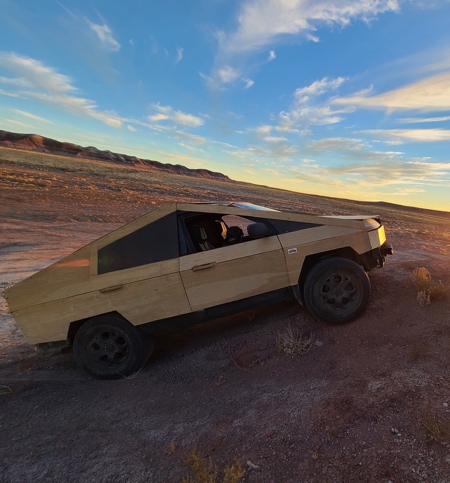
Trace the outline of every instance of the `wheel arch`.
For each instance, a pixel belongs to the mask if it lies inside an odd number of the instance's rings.
[[[69,346],[72,346],[77,332],[82,326],[87,321],[97,317],[106,316],[117,316],[121,318],[132,325],[124,316],[117,311],[112,311],[110,312],[102,313],[75,321],[71,322],[68,329],[67,339]]]
[[[326,258],[338,257],[347,258],[361,265],[361,260],[359,254],[351,247],[349,246],[324,252],[312,254],[307,256],[304,261],[300,274],[298,282],[299,292],[301,299],[301,304],[304,305],[304,284],[309,272],[316,263]],[[297,299],[297,293],[296,296]]]

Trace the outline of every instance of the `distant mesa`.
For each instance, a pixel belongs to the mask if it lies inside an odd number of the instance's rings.
[[[162,171],[169,173],[217,180],[231,182],[232,180],[227,176],[221,173],[212,171],[205,169],[193,169],[177,164],[162,163],[157,161],[137,158],[139,157],[115,153],[108,150],[100,150],[92,146],[84,147],[74,144],[66,142],[62,142],[49,138],[33,134],[24,134],[16,133],[0,130],[0,146],[8,148],[27,150],[51,154],[95,160],[100,161],[144,169],[150,169]]]

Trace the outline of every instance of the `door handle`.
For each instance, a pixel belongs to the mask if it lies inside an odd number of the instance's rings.
[[[198,271],[213,268],[216,264],[216,262],[210,262],[212,263],[202,264],[204,265],[199,265],[192,267],[192,271]]]
[[[100,289],[100,292],[103,293],[107,293],[115,291],[120,289],[123,288],[123,285],[115,285],[117,286],[113,286]]]

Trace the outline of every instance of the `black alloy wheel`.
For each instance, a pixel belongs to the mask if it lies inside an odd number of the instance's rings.
[[[367,274],[362,267],[350,259],[338,257],[331,257],[319,261],[310,271],[306,278],[304,286],[304,295],[305,305],[312,314],[323,321],[336,324],[348,322],[360,316],[366,309],[369,301],[371,290],[370,282]]]
[[[130,376],[140,371],[150,356],[153,348],[153,339],[140,328],[134,326],[118,315],[103,315],[87,320],[76,333],[73,346],[74,357],[77,363],[85,372],[98,379],[116,379]]]

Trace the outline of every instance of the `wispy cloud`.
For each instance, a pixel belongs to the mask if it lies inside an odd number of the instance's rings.
[[[235,28],[227,32],[221,31],[217,32],[218,49],[216,57],[216,64],[208,79],[214,80],[208,84],[216,89],[222,80],[220,73],[224,66],[235,69],[236,62],[242,62],[242,57],[258,51],[265,47],[293,37],[301,37],[316,42],[320,39],[312,33],[322,26],[338,26],[345,27],[355,20],[369,21],[386,12],[399,11],[399,0],[342,0],[338,2],[331,2],[327,0],[245,0],[241,4],[236,20]]]
[[[266,136],[263,138],[266,142],[273,143],[278,143],[287,141],[287,139],[286,137],[278,136]]]
[[[11,92],[12,91],[8,91],[1,89],[0,90],[0,95],[1,95],[14,98],[20,98],[25,99],[26,97],[17,93]]]
[[[288,140],[286,137],[282,136],[276,136],[272,135],[273,130],[277,130],[273,126],[267,125],[263,125],[258,127],[253,130],[259,138],[265,141],[270,143],[274,143],[287,142]]]
[[[177,137],[185,139],[194,144],[198,145],[202,145],[206,143],[206,139],[200,136],[190,134],[180,130],[178,130],[174,132],[177,136]]]
[[[282,161],[288,162],[299,155],[300,151],[298,147],[292,144],[281,142],[269,142],[267,146],[259,144],[250,145],[244,148],[235,148],[223,150],[227,155],[247,161],[256,162],[262,167],[265,163],[274,161],[278,164]]]
[[[294,94],[295,102],[298,104],[304,104],[313,99],[318,97],[323,94],[328,92],[337,90],[345,81],[346,79],[342,77],[331,79],[324,77],[323,79],[314,82],[310,85],[302,88],[297,88]]]
[[[279,116],[280,127],[280,131],[296,130],[313,125],[326,125],[338,123],[343,119],[343,114],[354,111],[354,106],[349,106],[336,109],[331,107],[330,98],[347,79],[340,77],[333,79],[326,78],[314,82],[308,86],[297,88],[293,95],[294,99],[292,105],[288,111],[281,112]],[[320,98],[326,94],[328,94],[324,100]]]
[[[276,54],[274,50],[271,50],[269,53],[269,55],[267,59],[268,62],[270,62],[276,59]]]
[[[310,33],[309,32],[306,36],[307,40],[311,41],[315,43],[321,42],[320,41],[319,37],[314,35]]]
[[[378,160],[384,160],[391,159],[404,154],[401,152],[395,151],[390,151],[386,152],[374,150],[369,143],[357,138],[334,137],[332,138],[324,138],[310,143],[307,148],[307,151],[317,156],[330,153],[339,154],[343,157],[348,159],[353,158],[359,160],[369,161]]]
[[[228,84],[233,82],[241,76],[241,72],[238,70],[228,65],[224,65],[217,70],[217,78],[218,76],[220,82],[224,84]]]
[[[338,105],[343,105],[354,106],[359,108],[376,109],[382,109],[390,112],[394,111],[403,110],[434,111],[446,111],[450,110],[450,71],[429,77],[422,80],[388,92],[373,96],[359,95],[343,98],[337,98],[333,102]]]
[[[400,123],[407,124],[430,123],[445,122],[450,120],[450,116],[441,116],[439,117],[433,117],[429,118],[423,117],[424,118],[419,117],[409,118],[399,118],[396,120]]]
[[[120,127],[123,120],[113,113],[99,111],[97,105],[92,101],[81,97],[71,78],[63,74],[58,73],[54,68],[46,66],[40,61],[27,57],[12,53],[0,52],[0,66],[13,73],[18,76],[18,82],[16,86],[11,85],[9,95],[14,95],[34,100],[48,105],[52,105],[73,113],[86,116],[97,119],[113,127]]]
[[[363,132],[383,138],[387,139],[397,144],[405,142],[429,142],[450,141],[450,130],[444,129],[390,129],[388,130],[367,130]]]
[[[36,127],[35,126],[28,123],[24,123],[24,122],[13,119],[10,119],[6,118],[2,120],[6,123],[7,126],[9,124],[15,127],[20,126],[18,127],[29,129],[33,129]]]
[[[402,152],[390,151],[385,152],[375,150],[368,144],[359,139],[351,138],[329,138],[311,143],[308,148],[309,155],[322,158],[332,152],[335,159],[340,159],[331,164],[321,163],[320,167],[311,170],[319,172],[327,181],[333,177],[339,177],[363,185],[371,184],[384,186],[409,184],[416,185],[437,185],[442,184],[444,179],[450,180],[450,163],[437,163],[424,158],[406,158]]]
[[[254,129],[254,130],[256,133],[258,135],[263,137],[269,135],[272,131],[273,127],[269,125],[261,125]]]
[[[231,85],[237,81],[240,81],[243,85],[244,89],[247,89],[253,86],[255,82],[251,78],[243,76],[243,71],[236,68],[234,68],[229,65],[224,65],[215,72],[213,76],[208,76],[202,73],[199,74],[205,82],[208,88],[212,90],[222,90],[226,87]]]
[[[185,113],[181,111],[177,110],[170,106],[163,106],[159,104],[154,104],[151,106],[156,112],[148,117],[149,120],[153,122],[170,121],[174,122],[176,124],[194,128],[199,127],[204,124],[203,119],[197,116],[190,114]]]
[[[10,109],[14,112],[20,115],[36,121],[41,122],[52,124],[54,124],[53,122],[40,116],[24,111],[17,109]]]
[[[176,64],[180,62],[183,58],[183,54],[184,50],[182,47],[177,47],[176,52],[177,50],[177,53],[175,61]]]
[[[232,32],[223,36],[220,48],[224,53],[232,53],[255,50],[270,44],[286,35],[297,35],[313,31],[322,24],[346,26],[353,20],[369,21],[382,13],[399,10],[399,2],[395,0],[342,0],[338,2],[331,2],[324,0],[292,0],[288,2],[283,0],[248,0],[243,3],[237,19],[237,28]]]
[[[119,51],[121,49],[121,45],[119,43],[114,37],[111,29],[108,25],[104,24],[98,24],[87,20],[89,26],[91,30],[95,33],[101,44],[104,48],[110,51],[115,52]]]

